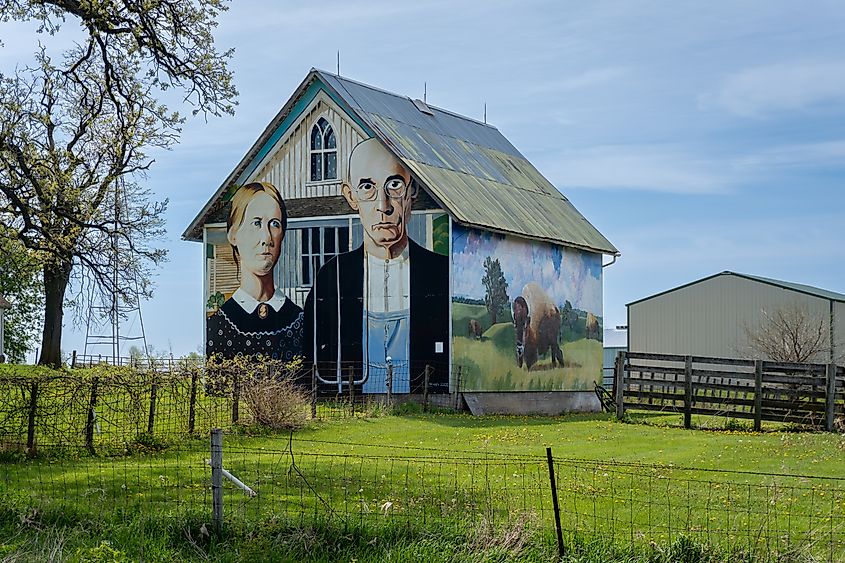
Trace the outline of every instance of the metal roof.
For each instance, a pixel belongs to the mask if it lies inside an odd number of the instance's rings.
[[[807,285],[773,279],[764,277],[756,276],[730,271],[724,271],[650,296],[628,303],[627,306],[633,305],[659,297],[712,279],[724,275],[734,276],[769,285],[817,297],[826,300],[845,303],[845,294],[843,294]]]
[[[403,161],[431,195],[458,222],[465,225],[567,245],[595,252],[618,255],[618,251],[494,126],[429,105],[430,112],[423,112],[414,100],[320,70],[313,69],[304,82],[212,199],[216,200],[226,190],[227,186],[259,151],[259,147],[270,138],[274,125],[282,122],[285,111],[313,80],[318,80],[338,100],[393,152]],[[201,212],[183,236],[195,235],[205,212]],[[204,211],[212,207],[210,201]]]

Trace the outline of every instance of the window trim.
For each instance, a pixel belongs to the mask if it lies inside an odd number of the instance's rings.
[[[328,184],[337,183],[339,180],[338,170],[340,165],[338,148],[339,142],[337,129],[332,121],[328,117],[326,113],[323,113],[315,120],[309,129],[307,138],[309,147],[308,156],[308,179],[306,184],[311,185]],[[335,156],[335,178],[325,178],[325,170],[326,156],[333,153]],[[320,173],[321,178],[318,180],[312,180],[313,175],[312,158],[316,153],[320,155]],[[321,144],[323,148],[317,149],[312,148],[312,137],[315,129],[320,130]],[[335,147],[332,149],[325,148],[326,142],[326,136],[329,131],[333,132],[335,139]],[[327,124],[325,129],[319,126],[322,119]]]

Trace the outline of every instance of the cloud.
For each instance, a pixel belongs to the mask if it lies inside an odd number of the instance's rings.
[[[790,62],[754,67],[727,77],[719,91],[714,95],[708,95],[701,98],[702,104],[706,106],[712,102],[739,116],[752,117],[761,117],[774,113],[805,110],[817,105],[845,100],[845,62]]]
[[[769,169],[773,167],[797,167],[820,168],[825,167],[842,168],[845,164],[845,139],[814,143],[788,144],[762,150],[736,160],[738,166],[761,169]]]
[[[534,158],[538,168],[559,188],[584,188],[637,190],[689,194],[723,193],[729,191],[732,181],[724,169],[728,164],[672,147],[662,146],[607,145]]]
[[[595,68],[560,80],[538,81],[532,86],[528,87],[527,91],[530,95],[534,95],[546,93],[558,93],[567,92],[580,89],[587,88],[615,80],[623,76],[629,72],[628,68],[618,67]]]

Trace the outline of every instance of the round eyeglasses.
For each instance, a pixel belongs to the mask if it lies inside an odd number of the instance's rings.
[[[396,200],[404,198],[408,191],[408,185],[403,178],[389,178],[383,188],[388,198]],[[364,181],[357,186],[355,191],[359,200],[368,201],[375,200],[380,189],[372,182]]]

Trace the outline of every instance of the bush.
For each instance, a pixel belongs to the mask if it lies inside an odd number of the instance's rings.
[[[257,424],[279,430],[293,430],[303,427],[306,422],[306,408],[309,403],[309,396],[289,378],[276,379],[267,377],[253,379],[245,384],[242,391],[242,397],[249,407]]]

